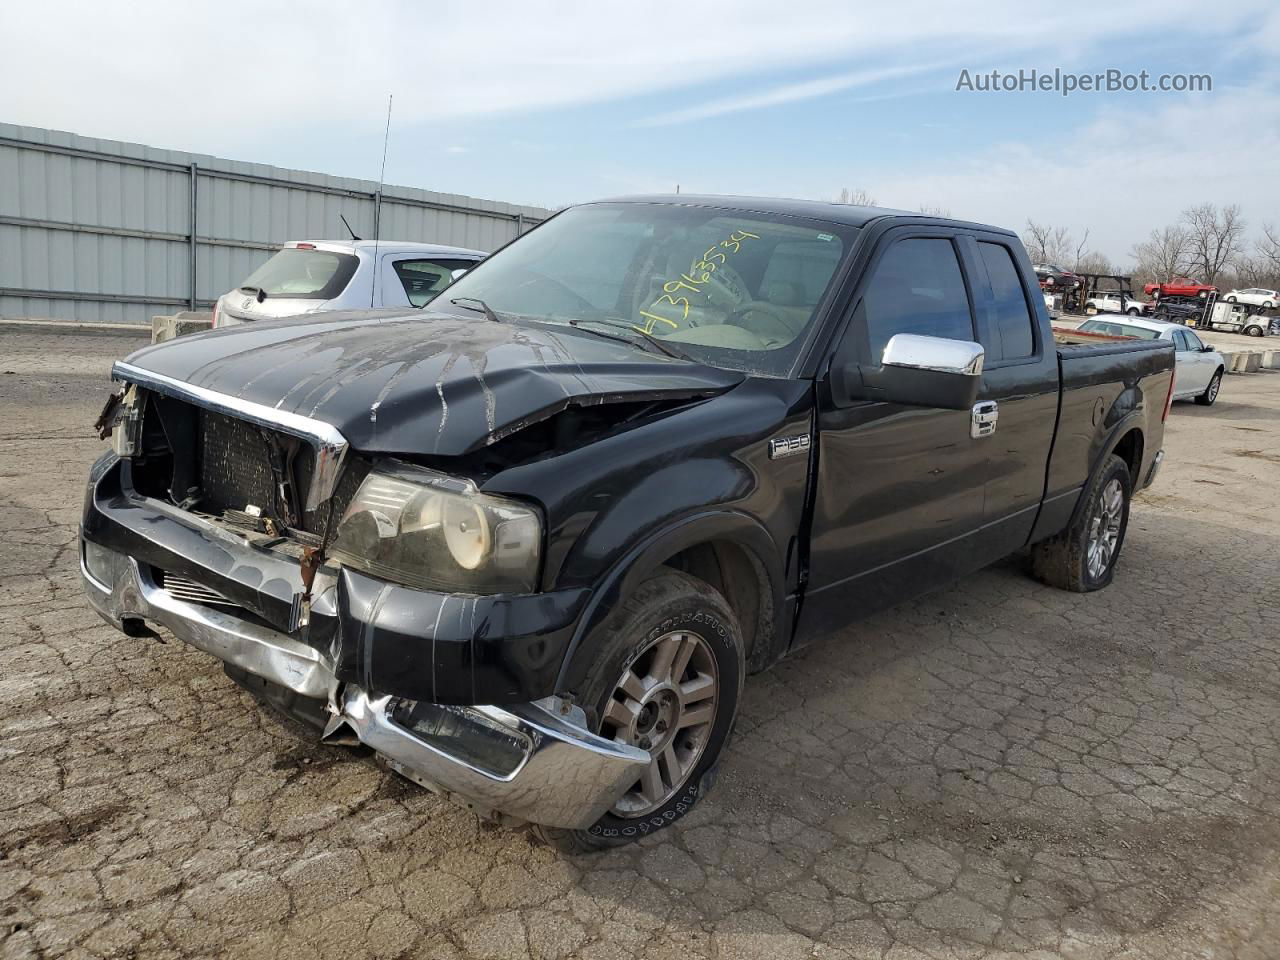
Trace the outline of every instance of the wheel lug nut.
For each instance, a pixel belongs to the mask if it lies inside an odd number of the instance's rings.
[[[659,720],[656,725],[657,732],[665,732],[667,728],[667,722]]]
[[[651,746],[650,738],[646,737],[642,737],[639,741],[638,746],[642,749],[648,750]]]

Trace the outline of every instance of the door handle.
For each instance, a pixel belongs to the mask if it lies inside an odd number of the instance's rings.
[[[997,401],[982,401],[977,403],[972,407],[971,420],[971,438],[979,438],[991,435],[996,431],[999,415]]]

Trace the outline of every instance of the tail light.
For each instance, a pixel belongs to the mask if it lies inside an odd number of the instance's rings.
[[[1162,416],[1162,424],[1166,421],[1170,411],[1174,389],[1174,382],[1176,379],[1176,367],[1171,373],[1171,377],[1167,395],[1164,405],[1164,410]]]
[[[219,304],[216,300],[213,308],[212,321],[211,327],[215,328],[218,326],[219,312]]]

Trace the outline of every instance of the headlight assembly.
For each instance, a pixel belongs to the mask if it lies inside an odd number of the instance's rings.
[[[345,564],[386,580],[418,589],[480,594],[533,592],[536,588],[542,529],[537,511],[526,505],[480,493],[472,483],[419,468],[374,470],[366,477],[341,519],[330,555]]]

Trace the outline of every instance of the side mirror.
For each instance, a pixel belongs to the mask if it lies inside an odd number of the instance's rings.
[[[966,410],[971,408],[979,391],[984,360],[984,348],[975,342],[911,334],[896,334],[885,344],[880,367],[866,367],[851,363],[836,371],[833,384],[838,399],[865,399],[944,409]]]
[[[1214,352],[1215,348],[1211,345],[1202,345],[1200,352],[1205,353]]]

